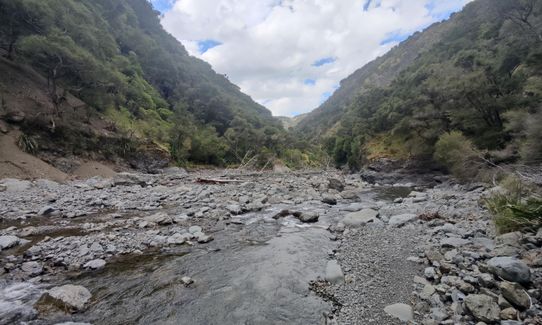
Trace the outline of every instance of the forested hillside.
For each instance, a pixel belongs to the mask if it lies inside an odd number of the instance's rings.
[[[380,157],[410,158],[415,157],[432,157],[439,139],[451,135],[455,142],[465,142],[467,147],[471,144],[488,159],[494,162],[519,161],[529,164],[542,163],[542,2],[534,0],[479,0],[471,3],[461,12],[452,16],[450,20],[436,25],[404,42],[385,56],[371,63],[344,81],[341,87],[329,101],[299,124],[297,132],[304,133],[313,125],[322,129],[310,135],[323,141],[337,164],[358,167],[368,159]],[[418,48],[418,40],[423,40],[424,48]],[[441,139],[440,146],[445,146],[446,140]],[[379,81],[374,76],[387,76]],[[392,62],[402,62],[399,67]]]
[[[110,137],[125,139],[120,143],[146,142],[168,150],[176,161],[219,165],[240,163],[244,158],[260,153],[262,159],[286,154],[285,146],[294,142],[284,131],[280,122],[272,117],[270,112],[243,93],[225,77],[214,72],[209,64],[190,56],[182,45],[161,27],[158,14],[146,0],[2,0],[0,4],[0,47],[5,60],[0,61],[0,73],[4,74],[0,86],[3,115],[27,113],[22,127],[30,141],[42,142],[43,149],[49,140],[56,141],[55,145],[65,145],[57,134],[71,134],[72,142],[86,142],[94,131],[102,131]],[[34,70],[43,77],[43,82],[29,84],[28,80],[35,81]],[[17,82],[28,87],[24,92],[14,88]],[[94,121],[101,121],[104,126],[100,129]],[[90,129],[84,136],[79,134],[84,129]],[[72,144],[68,151],[75,151]]]

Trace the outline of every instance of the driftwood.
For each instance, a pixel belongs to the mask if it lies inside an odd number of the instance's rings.
[[[235,183],[239,183],[243,182],[242,180],[224,179],[213,179],[197,178],[196,181],[197,183],[208,184],[224,184]]]

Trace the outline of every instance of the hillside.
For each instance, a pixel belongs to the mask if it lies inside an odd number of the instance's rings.
[[[452,131],[462,133],[476,148],[494,161],[522,161],[526,163],[540,163],[542,158],[540,139],[542,84],[542,3],[538,1],[488,0],[477,0],[466,6],[463,11],[454,15],[447,21],[433,26],[402,43],[384,56],[370,63],[342,82],[341,86],[329,100],[303,120],[295,129],[301,134],[309,134],[314,141],[322,140],[338,165],[347,164],[354,168],[373,158],[383,157],[406,158],[431,156],[440,137]]]
[[[50,0],[8,0],[0,2],[0,52],[5,58],[0,61],[0,84],[3,120],[12,123],[16,121],[9,116],[25,114],[25,118],[15,126],[22,129],[27,137],[37,143],[40,152],[64,155],[93,155],[103,159],[124,159],[125,154],[139,156],[137,148],[150,148],[161,153],[159,165],[172,158],[180,163],[224,164],[237,163],[250,151],[276,153],[286,135],[279,121],[273,118],[270,112],[243,93],[225,77],[214,72],[209,64],[190,56],[182,45],[161,27],[158,14],[146,0]],[[104,149],[101,143],[105,141],[111,148]],[[76,148],[78,143],[89,144],[85,147]],[[70,134],[68,140],[62,134]]]

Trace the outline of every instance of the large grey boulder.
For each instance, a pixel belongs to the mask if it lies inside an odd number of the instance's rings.
[[[89,290],[82,286],[69,284],[64,286],[55,287],[47,291],[44,295],[46,295],[46,298],[51,298],[55,304],[57,304],[69,310],[75,311],[79,311],[84,309],[89,300],[91,299],[92,295]]]
[[[41,264],[35,261],[28,261],[30,262],[26,262],[21,265],[21,270],[29,275],[34,276],[41,274],[43,272],[43,268]]]
[[[341,180],[337,178],[328,178],[328,187],[329,189],[333,189],[338,191],[341,192],[344,190],[345,186],[344,182]]]
[[[466,297],[465,301],[465,305],[468,310],[472,313],[476,320],[489,323],[498,321],[500,318],[500,309],[498,305],[492,297],[486,295],[480,294],[471,294]]]
[[[379,214],[378,212],[372,209],[365,209],[355,212],[349,213],[342,219],[342,223],[346,226],[355,227],[359,227],[375,221]]]
[[[508,281],[522,283],[529,283],[531,278],[531,273],[529,267],[523,262],[513,257],[494,257],[487,262],[488,269],[491,273]]]
[[[319,214],[315,212],[303,212],[299,213],[296,213],[295,216],[301,221],[305,223],[314,223],[318,221],[319,219]]]
[[[106,261],[102,259],[94,259],[84,264],[84,268],[86,268],[94,270],[102,269],[106,264]]]
[[[325,274],[325,280],[333,284],[339,284],[344,282],[344,275],[340,266],[336,260],[329,260],[327,264]]]
[[[412,306],[400,303],[396,304],[390,305],[385,307],[384,310],[386,313],[392,316],[397,318],[403,322],[409,322],[413,320],[414,316]]]

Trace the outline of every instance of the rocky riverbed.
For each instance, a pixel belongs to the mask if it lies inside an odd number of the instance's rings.
[[[122,173],[108,179],[94,178],[61,184],[46,180],[26,181],[6,179],[0,181],[0,324],[59,324],[72,322],[96,324],[399,324],[408,322],[420,324],[541,324],[541,300],[542,233],[515,233],[496,236],[489,216],[480,202],[492,190],[481,185],[460,186],[444,176],[405,177],[380,177],[325,171],[279,174],[244,174],[234,171],[205,171],[188,173],[181,169],[172,168],[159,175]]]

